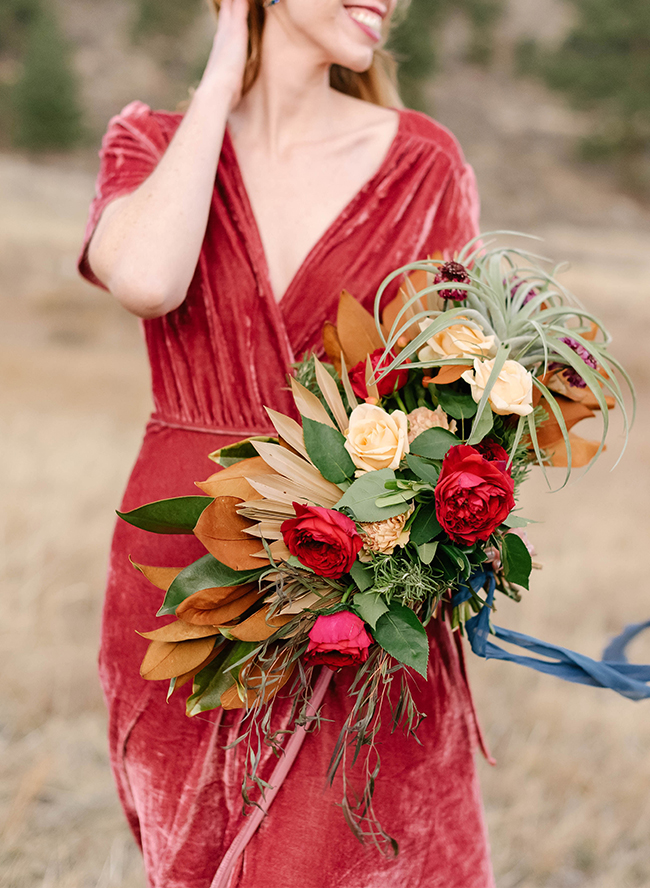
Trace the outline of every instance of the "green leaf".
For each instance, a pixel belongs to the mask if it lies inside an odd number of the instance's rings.
[[[409,467],[420,479],[435,486],[438,480],[440,471],[439,467],[429,461],[425,460],[414,454],[411,453],[406,455],[406,460]]]
[[[478,407],[471,394],[462,393],[451,390],[448,386],[439,386],[436,390],[439,404],[446,413],[453,418],[459,420],[471,419],[476,414]]]
[[[441,534],[442,528],[437,518],[434,503],[428,503],[420,506],[410,527],[410,542],[418,546],[428,543]]]
[[[268,569],[268,565],[257,570],[241,571],[235,571],[220,562],[211,555],[207,554],[184,569],[173,581],[167,592],[162,606],[158,612],[157,616],[173,615],[180,604],[191,595],[198,591],[211,588],[218,588],[241,585],[256,580]]]
[[[527,589],[529,588],[529,580],[532,567],[532,559],[524,542],[517,534],[509,533],[503,538],[502,555],[505,579],[509,582]]]
[[[375,630],[377,622],[382,615],[388,612],[388,607],[379,593],[369,592],[364,593],[358,593],[352,598],[352,603],[358,615]]]
[[[439,545],[438,541],[434,541],[418,545],[418,554],[423,564],[428,565],[434,560]]]
[[[314,573],[313,569],[305,566],[296,556],[292,555],[286,559],[286,563],[293,567],[309,572]]]
[[[412,610],[406,606],[394,604],[388,612],[384,614],[378,619],[374,633],[375,640],[385,651],[401,663],[413,668],[426,679],[429,650],[428,639],[424,627]]]
[[[388,468],[375,471],[370,471],[360,477],[350,486],[336,506],[336,510],[341,511],[346,508],[350,510],[358,521],[367,522],[374,522],[384,520],[401,514],[407,509],[407,503],[386,507],[378,507],[375,502],[378,497],[386,493],[385,482],[390,481],[395,481],[395,473]]]
[[[345,438],[339,430],[303,416],[302,420],[305,446],[311,460],[327,481],[337,484],[353,477],[356,470],[355,465],[344,446]]]
[[[232,667],[248,656],[259,644],[255,642],[238,642],[225,645],[224,651],[211,663],[195,676],[192,696],[187,699],[186,710],[188,716],[193,716],[206,711],[219,708],[221,704],[220,696],[235,683],[239,665],[233,671]]]
[[[191,534],[202,512],[213,500],[208,496],[184,496],[154,502],[147,504],[128,512],[117,511],[118,516],[130,524],[146,531],[162,534]]]
[[[475,445],[484,439],[493,428],[493,413],[489,406],[486,406],[478,421],[474,423],[470,437],[467,442],[470,445]]]
[[[362,563],[357,559],[354,563],[349,573],[359,589],[363,592],[372,587],[374,583],[374,572],[371,565]]]
[[[265,436],[254,436],[219,449],[209,454],[209,458],[222,467],[227,467],[246,459],[258,457],[258,453],[251,442],[278,443],[278,439],[273,437]]]
[[[524,518],[512,513],[503,521],[503,525],[509,528],[522,528],[527,526],[531,523],[534,523],[529,519]]]
[[[422,457],[435,460],[439,460],[443,459],[447,452],[452,446],[462,443],[453,433],[448,430],[439,427],[435,427],[426,430],[414,439],[410,446],[410,451]]]

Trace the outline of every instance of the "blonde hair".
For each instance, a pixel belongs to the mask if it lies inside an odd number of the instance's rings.
[[[372,65],[366,72],[358,73],[339,65],[333,65],[330,74],[330,83],[333,88],[348,95],[385,107],[402,107],[397,85],[397,65],[392,55],[383,48],[375,52]],[[248,58],[244,74],[243,95],[250,90],[260,73],[262,40],[266,14],[261,0],[248,0],[250,9],[249,14],[249,37]],[[218,16],[221,0],[209,0]]]

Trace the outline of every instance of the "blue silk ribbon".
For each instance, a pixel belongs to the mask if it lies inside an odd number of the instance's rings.
[[[650,665],[637,665],[629,663],[626,656],[627,645],[641,632],[650,627],[650,621],[631,625],[610,642],[603,653],[603,659],[598,661],[573,651],[547,643],[535,638],[490,624],[490,615],[496,587],[494,573],[485,571],[474,574],[467,583],[475,593],[487,586],[487,600],[480,612],[465,624],[472,650],[477,655],[486,659],[498,659],[516,663],[567,681],[610,689],[632,700],[650,699]],[[545,660],[510,653],[490,641],[490,636],[550,659]],[[462,586],[451,601],[455,605],[470,598],[471,594],[467,586]]]

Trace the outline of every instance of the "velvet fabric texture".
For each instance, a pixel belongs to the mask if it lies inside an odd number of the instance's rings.
[[[473,176],[451,134],[425,116],[400,110],[398,132],[379,170],[339,215],[308,255],[279,304],[273,299],[264,252],[228,132],[223,145],[207,229],[197,268],[184,304],[166,316],[143,322],[150,361],[155,408],[121,506],[128,510],[151,500],[196,493],[193,483],[215,471],[207,453],[251,434],[272,433],[263,405],[296,416],[285,378],[293,359],[311,349],[322,355],[321,332],[324,321],[334,321],[340,292],[345,287],[369,310],[380,282],[395,268],[438,251],[451,254],[477,233],[478,200]],[[335,674],[325,697],[321,730],[309,734],[265,821],[243,853],[230,888],[489,888],[493,883],[473,753],[479,736],[458,642],[439,619],[429,628],[431,651],[428,681],[415,680],[415,702],[427,716],[417,732],[421,744],[399,732],[390,734],[388,712],[378,739],[382,765],[374,805],[385,829],[399,841],[400,855],[392,861],[354,839],[340,811],[341,779],[330,789],[325,779],[329,758],[350,705],[347,692],[353,671],[346,667]],[[99,671],[109,710],[111,759],[121,802],[143,852],[150,888],[207,888],[233,838],[244,823],[240,790],[244,767],[242,746],[224,750],[236,737],[242,713],[217,711],[189,719],[184,712],[185,689],[165,702],[167,683],[142,681],[138,668],[148,642],[135,634],[163,624],[154,617],[162,596],[128,562],[182,567],[205,553],[195,538],[150,535],[119,521],[114,534],[103,620]],[[90,281],[99,284],[87,262],[87,245],[103,209],[112,200],[135,189],[155,168],[182,117],[133,102],[111,121],[103,143],[96,198],[91,206],[80,270]],[[279,727],[286,723],[290,703],[278,700],[275,719]],[[268,778],[277,760],[265,749],[261,774]]]

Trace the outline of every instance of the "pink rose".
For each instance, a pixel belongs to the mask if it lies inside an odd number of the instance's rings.
[[[335,668],[363,663],[368,659],[368,648],[374,641],[366,630],[364,622],[356,615],[348,611],[342,611],[329,615],[322,615],[318,617],[309,633],[310,642],[305,657],[311,665],[322,664]]]

